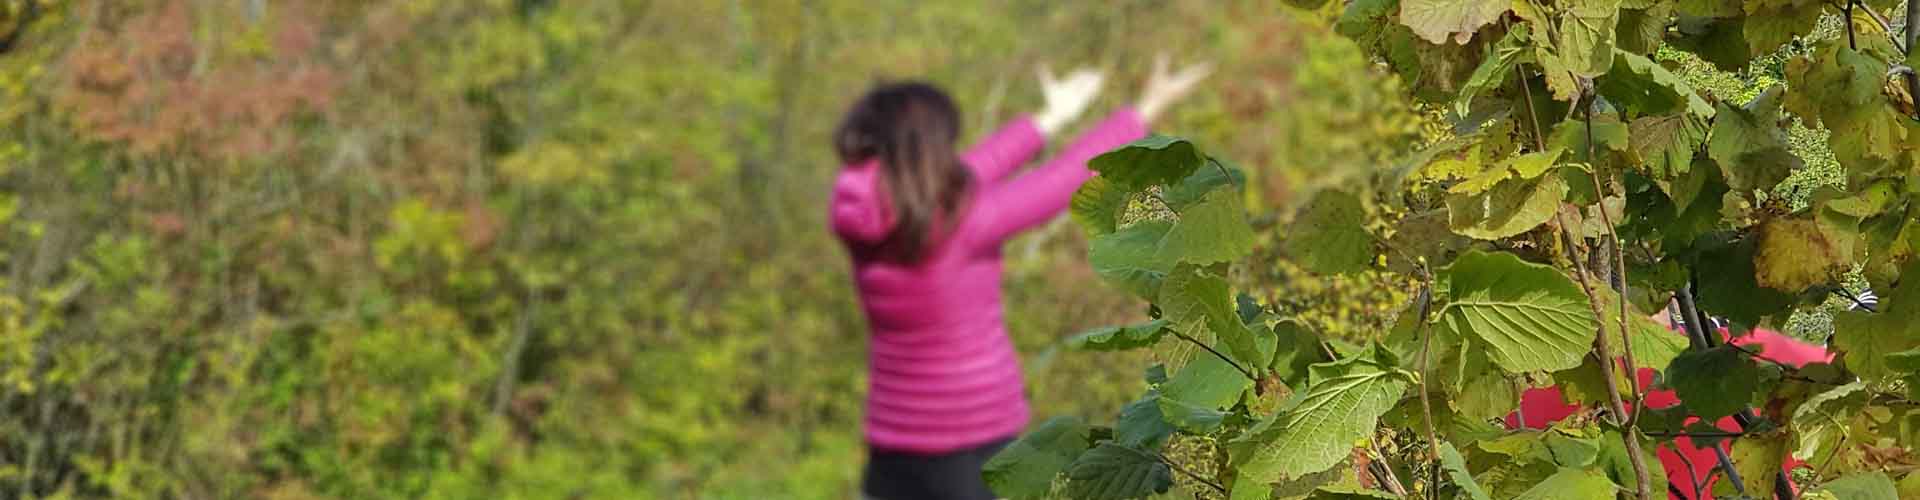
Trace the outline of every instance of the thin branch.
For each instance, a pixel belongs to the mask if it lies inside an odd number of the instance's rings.
[[[1422,338],[1422,345],[1418,365],[1421,374],[1420,401],[1422,406],[1425,436],[1429,445],[1428,455],[1430,466],[1437,467],[1440,459],[1438,450],[1439,442],[1435,428],[1428,387],[1431,380],[1431,335],[1426,326],[1431,307],[1431,294],[1432,282],[1431,275],[1423,265],[1423,286],[1418,295],[1419,306],[1416,327],[1417,333]]]
[[[1259,378],[1252,372],[1243,367],[1232,359],[1208,345],[1182,333],[1175,329],[1169,328],[1166,330],[1172,333],[1179,338],[1185,340],[1198,346],[1217,357],[1237,370],[1249,379],[1257,383],[1259,382]]]
[[[1170,468],[1183,474],[1196,481],[1211,487],[1219,493],[1224,494],[1228,493],[1227,488],[1222,485],[1199,474],[1191,471],[1174,462],[1163,454],[1156,453],[1155,457]]]
[[[1642,434],[1651,437],[1674,438],[1682,437],[1691,438],[1712,438],[1716,439],[1744,437],[1746,433],[1743,431],[1683,431],[1679,432],[1643,432]]]
[[[1594,155],[1593,127],[1592,118],[1594,102],[1589,97],[1585,112],[1587,159],[1595,173],[1589,176],[1596,194],[1601,200],[1598,206],[1602,221],[1610,238],[1615,268],[1613,281],[1619,283],[1615,290],[1618,294],[1619,324],[1624,362],[1632,398],[1636,410],[1627,414],[1627,427],[1634,427],[1640,413],[1637,409],[1645,402],[1637,374],[1638,366],[1634,357],[1629,325],[1628,298],[1630,291],[1624,259],[1623,245],[1610,214],[1606,207],[1604,185],[1599,181],[1601,168]],[[1614,363],[1613,359],[1606,359],[1605,363]],[[1613,176],[1608,175],[1610,182]]]
[[[1369,436],[1369,443],[1376,458],[1370,462],[1380,467],[1384,477],[1389,486],[1388,490],[1399,497],[1405,497],[1408,493],[1405,485],[1401,482],[1393,468],[1387,461],[1387,457],[1379,444],[1377,436]]]

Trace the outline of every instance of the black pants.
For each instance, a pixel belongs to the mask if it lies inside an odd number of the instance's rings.
[[[869,459],[863,475],[862,493],[868,497],[877,500],[991,500],[997,497],[986,485],[981,476],[982,465],[1012,441],[1012,436],[976,447],[943,454],[931,455],[909,453],[869,448]]]

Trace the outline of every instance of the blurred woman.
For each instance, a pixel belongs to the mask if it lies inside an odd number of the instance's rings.
[[[1089,105],[1100,89],[1103,76],[1084,69],[1059,80],[1043,68],[1039,75],[1046,106],[1036,115],[1018,117],[964,152],[955,148],[961,125],[955,103],[937,87],[915,82],[882,84],[859,99],[845,116],[832,140],[844,167],[837,177],[830,204],[830,224],[853,258],[853,274],[870,330],[869,391],[863,428],[870,455],[862,483],[863,496],[881,500],[994,498],[979,474],[985,461],[1019,434],[1030,421],[1021,368],[1003,325],[1001,298],[1001,245],[1010,238],[1053,218],[1066,209],[1075,190],[1094,174],[1084,166],[1092,157],[1143,136],[1148,123],[1189,92],[1209,71],[1204,64],[1169,73],[1164,57],[1157,62],[1136,105],[1117,110],[1075,140],[1049,162],[1020,176],[1010,175]]]

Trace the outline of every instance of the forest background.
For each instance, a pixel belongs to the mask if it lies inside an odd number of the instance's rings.
[[[0,0],[0,498],[849,498],[864,455],[859,433],[866,343],[842,251],[823,228],[824,194],[836,166],[826,138],[843,107],[874,81],[922,78],[946,87],[961,101],[970,138],[1039,104],[1034,68],[1091,65],[1111,71],[1103,109],[1129,101],[1156,52],[1219,65],[1207,87],[1156,126],[1239,162],[1252,178],[1249,206],[1285,206],[1311,178],[1339,169],[1377,169],[1444,130],[1441,112],[1406,102],[1399,81],[1330,29],[1339,6],[1307,12],[1268,1],[956,2],[597,0],[337,0]],[[1007,322],[1024,359],[1036,415],[1102,418],[1137,395],[1150,352],[1059,354],[1062,340],[1086,328],[1145,319],[1145,307],[1099,282],[1086,263],[1086,236],[1064,219],[1008,245]],[[1263,299],[1334,335],[1367,337],[1410,298],[1385,272],[1321,279],[1272,254],[1245,280],[1274,284]],[[1781,79],[1777,57],[1728,73],[1677,51],[1660,57],[1696,87],[1739,103]],[[1809,164],[1789,181],[1790,194],[1840,182],[1821,131],[1799,130],[1792,145]],[[1806,309],[1786,325],[1798,336],[1825,338],[1826,309]]]

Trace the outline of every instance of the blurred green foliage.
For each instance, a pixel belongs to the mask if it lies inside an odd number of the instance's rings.
[[[1155,51],[1219,63],[1209,89],[1161,123],[1247,164],[1268,207],[1285,206],[1302,183],[1397,155],[1420,122],[1358,50],[1325,30],[1327,8],[1307,16],[1262,1],[877,3],[847,1],[449,0],[294,2],[260,0],[0,0],[0,38],[20,34],[0,57],[0,498],[844,498],[852,494],[864,451],[859,435],[866,339],[840,251],[821,226],[822,197],[836,165],[825,140],[843,105],[879,78],[927,78],[955,92],[974,136],[1040,103],[1031,76],[1038,63],[1110,69],[1108,107],[1128,102]],[[1088,327],[1145,318],[1134,302],[1095,284],[1079,233],[1058,223],[1009,245],[1008,323],[1026,360],[1037,414],[1101,416],[1139,391],[1137,372],[1147,353],[1051,356],[1058,340]],[[1382,288],[1285,279],[1274,294],[1304,286],[1303,311],[1325,301],[1388,311],[1405,299]]]

